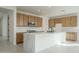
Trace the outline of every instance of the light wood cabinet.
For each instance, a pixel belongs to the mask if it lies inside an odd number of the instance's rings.
[[[39,27],[42,27],[42,18],[38,17],[37,18],[37,25],[35,26]]]
[[[23,43],[23,32],[18,32],[20,33],[16,33],[16,42],[17,44],[22,43]]]
[[[28,22],[35,22],[36,26],[38,27],[42,27],[42,22],[43,22],[41,17],[34,16],[21,14],[19,13],[17,13],[17,17],[16,24],[17,27],[26,27],[27,26],[28,28]]]
[[[36,27],[42,27],[42,23],[43,21],[41,17],[35,17],[35,20],[34,21],[36,25]]]
[[[57,18],[53,21],[55,21],[55,24],[61,23],[61,19],[59,18]]]
[[[71,17],[66,17],[66,27],[76,27],[77,25],[77,17],[75,16],[69,16]]]
[[[17,16],[17,21],[16,22],[18,27],[23,26],[23,14],[18,13]]]
[[[25,25],[23,23],[23,14],[20,14],[20,26],[21,26]]]
[[[61,23],[63,26],[64,27],[70,27],[71,26],[70,22],[70,20],[71,22],[70,17],[64,17],[62,18],[61,19]]]
[[[29,14],[29,22],[34,22],[35,21],[35,17],[34,16],[30,16]]]
[[[72,16],[71,15],[70,20],[71,27],[76,27],[77,25],[77,16]]]
[[[53,19],[49,19],[49,22],[48,20],[49,27],[55,27],[55,20]]]
[[[63,27],[76,27],[77,25],[77,16],[68,16],[68,17],[56,18],[54,19],[54,23],[55,25],[59,23],[61,23]],[[52,26],[53,24],[52,20],[49,20],[49,26]]]
[[[66,25],[65,27],[71,27],[71,23],[70,25],[71,20],[70,17],[64,17],[66,18],[65,22],[66,22],[65,26]]]
[[[64,17],[62,18],[61,19],[61,23],[63,27],[66,27],[66,18]]]
[[[69,41],[76,41],[77,39],[77,32],[67,32],[66,35],[66,40]]]
[[[23,26],[26,27],[28,26],[29,18],[29,16],[28,15],[24,15],[23,18],[23,24],[24,22]]]

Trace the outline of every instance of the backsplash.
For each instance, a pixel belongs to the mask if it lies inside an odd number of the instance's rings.
[[[43,31],[43,28],[41,27],[17,27],[16,30],[16,32],[26,32],[28,30],[34,30],[39,31]]]

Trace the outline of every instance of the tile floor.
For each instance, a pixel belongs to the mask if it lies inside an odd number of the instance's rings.
[[[25,51],[23,49],[22,44],[15,46],[13,45],[9,42],[5,40],[0,40],[0,53],[24,53]]]
[[[60,46],[56,45],[52,47],[51,47],[40,52],[38,53],[79,53],[79,46]]]
[[[62,42],[61,44],[57,44],[51,47],[40,52],[41,53],[79,53],[79,42],[75,42],[77,41],[73,42],[68,41],[64,43]]]
[[[55,45],[49,48],[39,52],[40,53],[79,53],[79,45],[74,44],[76,45],[71,45],[67,44],[69,45]],[[3,40],[4,41],[0,40],[0,53],[27,53],[27,52],[23,50],[23,48],[22,44],[20,44],[16,46],[13,45],[7,41]]]

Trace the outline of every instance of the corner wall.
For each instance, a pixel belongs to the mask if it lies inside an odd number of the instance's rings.
[[[15,45],[16,45],[16,10],[12,11],[9,13],[9,41]]]
[[[77,14],[77,38],[79,44],[79,14]]]

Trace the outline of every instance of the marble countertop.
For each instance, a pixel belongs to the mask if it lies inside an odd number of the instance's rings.
[[[26,34],[50,34],[61,33],[66,33],[64,32],[23,32]]]

